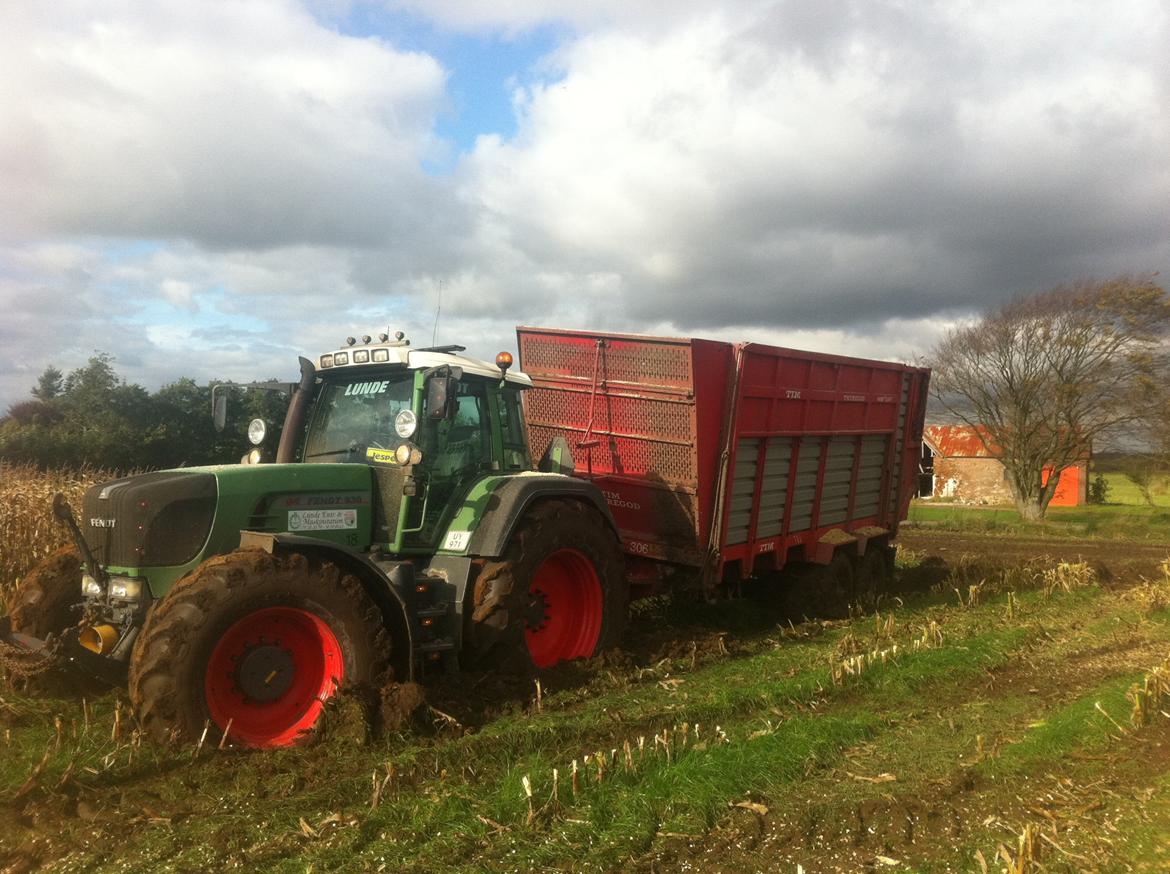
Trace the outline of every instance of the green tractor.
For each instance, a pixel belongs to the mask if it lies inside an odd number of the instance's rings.
[[[357,340],[312,362],[302,358],[273,463],[264,463],[265,424],[257,419],[248,430],[254,447],[242,463],[145,473],[96,485],[86,493],[79,520],[61,499],[53,510],[72,531],[76,549],[59,553],[28,574],[10,600],[7,642],[54,655],[74,668],[127,687],[142,728],[155,739],[198,738],[209,722],[236,744],[261,748],[293,745],[313,735],[326,700],[342,687],[375,687],[472,665],[542,668],[593,654],[617,642],[625,624],[628,596],[616,528],[600,490],[572,473],[566,445],[552,446],[536,471],[530,458],[520,397],[532,383],[502,352],[493,364],[463,356],[461,346],[412,349],[401,334]],[[222,422],[224,396],[212,404]]]

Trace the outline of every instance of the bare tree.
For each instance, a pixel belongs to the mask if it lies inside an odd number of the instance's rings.
[[[1142,419],[1145,402],[1159,384],[1166,362],[1161,343],[1170,328],[1170,299],[1152,277],[1121,277],[1103,282],[1083,281],[1014,300],[973,323],[950,330],[932,352],[932,390],[937,401],[957,419],[976,428],[988,451],[1002,461],[1019,511],[1026,520],[1042,519],[1057,487],[1062,470],[1088,457],[1093,443]],[[1044,470],[1053,471],[1045,483]]]

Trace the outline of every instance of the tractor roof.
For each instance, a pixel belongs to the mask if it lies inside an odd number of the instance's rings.
[[[392,342],[382,343],[376,341],[372,343],[360,343],[319,356],[318,361],[319,371],[361,370],[369,366],[392,364],[404,365],[412,369],[427,369],[446,365],[461,368],[463,372],[494,379],[500,379],[501,370],[491,362],[465,356],[454,351],[445,351],[441,349],[413,349],[405,344]],[[532,381],[527,374],[509,369],[506,373],[507,382],[518,387],[527,388],[532,386]],[[355,361],[355,355],[363,360]]]

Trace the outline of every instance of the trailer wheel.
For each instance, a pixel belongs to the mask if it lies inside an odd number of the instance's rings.
[[[7,609],[13,631],[41,639],[77,624],[80,616],[71,609],[82,601],[81,582],[81,560],[72,546],[63,547],[44,559],[25,575],[7,602]]]
[[[135,646],[130,668],[130,697],[143,729],[156,740],[198,738],[210,722],[217,736],[226,730],[234,744],[263,749],[290,746],[310,739],[318,725],[325,701],[342,687],[381,686],[388,677],[392,643],[381,614],[356,578],[328,562],[313,562],[301,555],[273,556],[258,550],[242,550],[210,559],[172,589],[153,612]]]
[[[854,571],[855,589],[855,598],[862,608],[867,610],[876,608],[878,599],[885,591],[888,585],[887,559],[884,554],[886,550],[876,546],[870,546],[864,555],[857,559],[857,565]]]
[[[486,659],[515,657],[535,668],[545,668],[566,660],[592,656],[618,642],[626,624],[628,597],[622,558],[616,537],[598,511],[578,501],[548,500],[530,509],[517,527],[501,560],[487,563],[476,580],[470,637],[475,652]]]
[[[848,615],[850,608],[850,600],[855,597],[856,589],[856,577],[853,560],[845,551],[838,550],[829,564],[825,566],[823,578],[825,582],[826,590],[830,605],[837,605],[842,614]]]

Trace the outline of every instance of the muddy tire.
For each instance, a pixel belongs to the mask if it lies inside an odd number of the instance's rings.
[[[483,663],[506,664],[516,668],[545,668],[570,659],[590,657],[617,644],[626,626],[628,606],[628,592],[618,540],[598,510],[579,501],[547,500],[530,508],[516,529],[502,558],[485,564],[475,582],[469,636],[472,650]]]
[[[318,728],[324,703],[338,688],[377,689],[390,678],[391,640],[379,608],[369,598],[358,579],[330,563],[314,561],[301,555],[273,556],[258,550],[242,550],[210,559],[173,587],[151,614],[133,652],[129,675],[129,696],[142,728],[154,740],[197,740],[210,720],[212,737],[218,738],[231,721],[229,737],[233,744],[259,748],[291,746],[311,739]]]
[[[6,603],[13,630],[42,640],[51,633],[58,634],[65,629],[78,624],[80,612],[72,609],[82,601],[81,582],[81,560],[73,547],[64,547],[44,559],[25,575]]]
[[[886,554],[887,550],[877,545],[871,545],[865,554],[857,559],[854,574],[855,601],[863,610],[870,610],[876,608],[879,597],[888,590],[890,582]]]
[[[855,576],[852,558],[839,550],[828,565],[809,562],[791,562],[783,568],[778,579],[771,586],[773,592],[769,597],[789,618],[812,619],[833,619],[844,618],[849,615],[850,603],[855,594]]]

